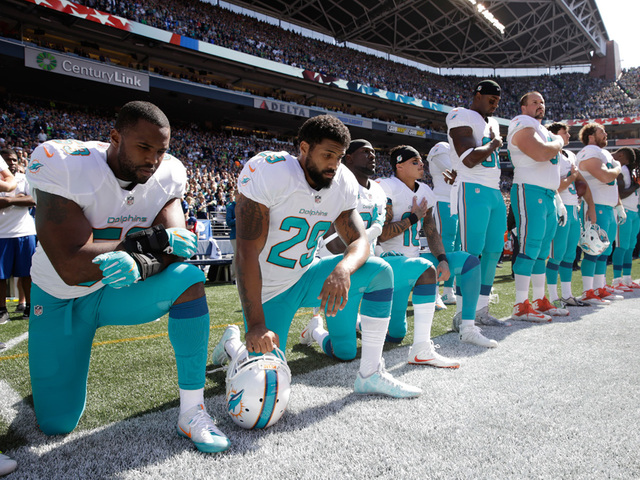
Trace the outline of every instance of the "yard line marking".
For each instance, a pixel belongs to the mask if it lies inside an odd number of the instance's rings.
[[[167,332],[143,336],[109,340],[98,342],[94,342],[92,346],[98,346],[145,340],[168,336]],[[25,333],[11,340],[6,343],[7,347],[3,352],[13,347],[28,338],[28,332]],[[28,357],[28,353],[17,354],[4,356],[0,356],[0,361],[22,358]],[[209,329],[212,330],[226,328],[229,324],[223,325],[214,325]],[[234,323],[234,325],[243,325],[240,323]]]

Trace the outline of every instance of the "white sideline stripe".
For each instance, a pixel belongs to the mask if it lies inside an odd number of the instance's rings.
[[[4,349],[0,350],[0,354],[4,354],[4,353],[22,342],[28,338],[28,332],[26,332],[6,342],[4,342],[6,346]]]

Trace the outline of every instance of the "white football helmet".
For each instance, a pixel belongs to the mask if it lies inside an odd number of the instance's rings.
[[[600,255],[609,247],[610,243],[606,232],[597,225],[587,221],[585,227],[582,231],[579,243],[579,245],[585,253],[594,256]]]
[[[250,356],[244,345],[240,351],[231,362],[227,371],[226,382],[226,402],[229,414],[234,422],[241,427],[247,429],[260,429],[268,427],[276,423],[285,412],[289,400],[291,375],[283,353],[279,349],[275,350],[276,354],[270,353],[259,356]]]

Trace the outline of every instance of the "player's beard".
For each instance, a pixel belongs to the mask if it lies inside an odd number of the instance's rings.
[[[331,185],[333,178],[327,178],[322,175],[333,171],[332,169],[328,169],[321,171],[313,164],[307,158],[306,170],[309,177],[314,183],[317,189],[321,189],[329,187]]]
[[[130,159],[124,149],[120,149],[117,154],[117,158],[120,172],[119,173],[119,178],[127,181],[134,182],[138,184],[144,184],[150,179],[153,174],[148,176],[143,174],[138,171],[141,168],[147,168],[152,169],[155,173],[155,167],[151,166],[136,167]]]

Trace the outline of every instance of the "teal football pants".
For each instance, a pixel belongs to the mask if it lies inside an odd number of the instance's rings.
[[[42,431],[48,435],[68,433],[76,427],[85,407],[88,372],[93,339],[97,328],[109,325],[137,325],[151,322],[169,313],[169,337],[176,354],[179,387],[185,389],[204,388],[209,330],[209,318],[206,300],[188,302],[172,307],[177,298],[190,286],[205,280],[204,274],[197,267],[181,263],[174,263],[158,274],[128,287],[117,289],[106,286],[91,294],[73,299],[59,299],[48,294],[33,283],[31,292],[32,312],[29,322],[29,363],[34,406],[37,420]],[[124,358],[121,367],[124,372],[131,367]],[[194,308],[175,308],[194,303]],[[185,312],[195,313],[191,319]]]

